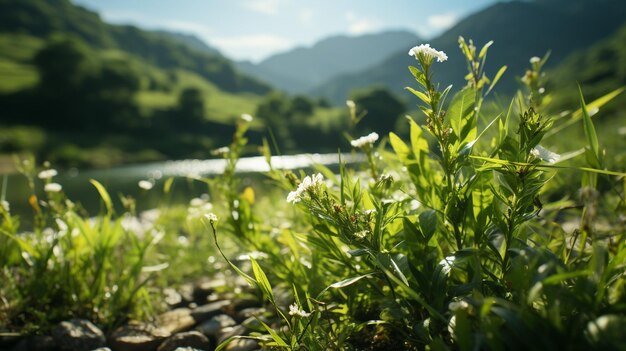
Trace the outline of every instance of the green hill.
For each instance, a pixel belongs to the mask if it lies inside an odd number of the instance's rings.
[[[463,78],[466,74],[458,45],[458,36],[473,40],[479,46],[491,40],[495,41],[489,52],[488,65],[491,76],[503,65],[508,65],[509,69],[500,83],[500,89],[506,92],[511,92],[517,87],[514,77],[522,75],[531,56],[543,56],[546,52],[551,51],[551,58],[548,65],[554,67],[570,54],[578,49],[585,48],[614,32],[626,19],[626,2],[619,0],[546,0],[540,1],[524,2],[516,1],[497,3],[464,19],[440,36],[430,41],[431,46],[448,53],[449,61],[436,67],[436,79],[444,84],[453,84],[456,88],[464,85]],[[412,78],[406,69],[407,65],[414,65],[414,59],[407,55],[408,46],[389,57],[379,65],[353,74],[343,75],[322,84],[312,91],[317,95],[326,97],[337,103],[344,101],[350,90],[360,87],[379,84],[387,87],[398,93],[407,94],[402,92],[403,87],[413,84]]]
[[[118,49],[139,57],[149,63],[161,68],[183,68],[194,72],[210,81],[222,90],[233,92],[244,92],[265,93],[269,91],[270,87],[254,79],[239,73],[228,60],[218,54],[195,50],[171,36],[142,30],[132,26],[111,25],[103,22],[97,14],[78,6],[73,5],[69,0],[0,0],[0,33],[26,34],[38,38],[47,38],[55,34],[72,35],[84,41],[94,48],[105,49]]]

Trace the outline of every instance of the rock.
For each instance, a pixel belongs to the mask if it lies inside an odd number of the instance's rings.
[[[262,302],[257,299],[239,299],[241,300],[233,301],[233,304],[235,311],[240,311],[247,308],[256,307],[262,307]]]
[[[265,328],[262,326],[261,321],[264,323],[269,324],[269,320],[266,317],[262,316],[252,316],[242,321],[241,325],[250,330],[266,332]]]
[[[261,316],[267,313],[268,312],[266,308],[260,307],[249,307],[251,308],[246,308],[242,310],[237,313],[237,317],[241,320],[244,320],[251,317],[258,316],[256,317]]]
[[[107,347],[102,347],[98,348],[91,351],[111,351],[111,349]]]
[[[191,309],[187,308],[179,308],[166,312],[162,314],[157,318],[162,329],[163,329],[172,334],[187,330],[194,326],[196,323],[195,319],[191,316]]]
[[[258,342],[254,340],[248,339],[239,339],[231,341],[225,349],[227,351],[249,351],[256,350],[258,347]]]
[[[78,319],[70,319],[72,320],[60,322],[52,331],[52,335],[58,346],[61,350],[82,351],[80,350],[88,351],[105,346],[106,340],[103,332],[88,320]]]
[[[222,329],[217,338],[218,344],[233,336],[242,336],[247,335],[247,330],[244,326],[240,325],[235,325],[237,326],[227,327]]]
[[[207,336],[217,339],[218,335],[222,329],[236,325],[235,320],[231,317],[225,314],[221,314],[213,317],[209,320],[204,322],[196,327],[195,329],[200,332]]]
[[[207,320],[215,316],[223,313],[223,308],[231,304],[231,300],[222,300],[200,306],[196,308],[191,311],[191,315],[195,320],[195,321],[199,323]]]
[[[204,351],[202,350],[191,347],[179,347],[174,351]]]
[[[191,331],[189,332],[179,333],[174,335],[167,339],[158,347],[157,351],[174,351],[178,348],[183,347],[190,347],[199,349],[204,350],[212,349],[211,343],[207,337],[201,333],[196,331]]]
[[[167,305],[171,307],[182,307],[183,305],[183,299],[182,295],[172,288],[167,288],[163,289],[164,300]]]
[[[145,324],[138,323],[123,326],[115,330],[109,337],[109,345],[116,351],[135,351],[144,350],[148,351],[155,350],[161,344],[163,340],[171,335],[171,333],[164,329],[155,327]]]
[[[199,302],[197,303],[203,304],[207,301],[207,297],[213,293],[217,289],[226,286],[226,281],[223,279],[215,279],[199,283],[194,287],[193,294],[194,301]]]
[[[187,305],[190,303],[194,302],[194,298],[193,294],[194,290],[194,286],[191,284],[184,284],[179,287],[178,287],[177,291],[181,296],[183,305]]]

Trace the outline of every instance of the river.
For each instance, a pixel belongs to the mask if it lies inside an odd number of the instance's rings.
[[[121,205],[119,199],[121,195],[137,198],[138,210],[154,208],[162,198],[162,190],[165,180],[171,177],[175,178],[169,200],[174,203],[185,202],[194,197],[207,192],[207,186],[203,183],[191,180],[191,177],[211,177],[222,174],[227,161],[220,159],[211,159],[209,160],[179,160],[127,165],[103,169],[80,170],[72,169],[60,172],[53,180],[63,186],[63,191],[69,199],[80,204],[91,214],[96,214],[101,204],[99,195],[89,180],[94,178],[105,186],[119,209]],[[10,204],[12,214],[19,215],[23,224],[28,227],[32,220],[32,211],[27,199],[32,193],[24,176],[17,174],[2,176],[1,182],[2,195]],[[272,156],[271,161],[273,169],[308,169],[317,163],[336,170],[340,160],[337,154],[300,154],[288,156]],[[252,182],[263,179],[263,173],[270,170],[264,156],[241,158],[237,164],[237,172],[248,181]],[[348,163],[357,163],[364,160],[363,155],[351,154],[341,154],[341,161]],[[42,199],[44,195],[42,182],[37,178],[35,185],[35,194]],[[137,184],[142,180],[147,180],[155,184],[151,190],[141,189]]]

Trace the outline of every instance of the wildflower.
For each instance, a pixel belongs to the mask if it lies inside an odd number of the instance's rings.
[[[140,180],[138,183],[138,185],[141,189],[148,190],[153,189],[151,188],[155,185],[150,181],[146,180]]]
[[[229,147],[225,146],[224,146],[211,151],[211,154],[215,156],[222,156],[227,155],[230,151]]]
[[[216,216],[213,212],[205,214],[205,218],[211,222],[212,223],[217,222],[218,220],[217,214]]]
[[[302,309],[300,309],[298,305],[295,303],[289,306],[290,312],[289,310],[289,315],[293,315],[291,316],[297,315],[297,316],[305,318],[310,316],[312,314],[306,312]]]
[[[537,145],[536,147],[531,150],[531,154],[535,157],[540,159],[551,164],[558,162],[561,156],[558,154],[546,149],[540,145]]]
[[[355,102],[351,100],[347,100],[346,102],[346,106],[350,109],[352,110],[356,108],[356,106]]]
[[[296,203],[301,201],[302,197],[307,191],[311,191],[315,189],[325,182],[321,173],[318,173],[310,177],[306,176],[295,191],[290,192],[287,197],[287,202],[292,203]]]
[[[362,148],[366,146],[370,146],[372,145],[378,140],[379,136],[377,133],[373,132],[366,136],[363,136],[355,140],[352,140],[351,143],[352,146],[358,148]]]
[[[43,179],[50,179],[58,174],[58,172],[54,169],[49,169],[41,171],[38,175],[38,178]]]
[[[533,64],[539,63],[542,60],[539,57],[535,56],[531,58],[530,59],[530,63]]]
[[[358,239],[364,239],[369,233],[369,231],[367,230],[364,230],[354,233],[354,236]]]
[[[49,183],[45,185],[44,190],[47,192],[51,192],[51,193],[55,192],[59,192],[62,190],[62,186],[60,184],[56,183]]]
[[[447,55],[442,51],[438,51],[430,46],[430,44],[424,44],[411,48],[408,54],[415,57],[417,60],[421,56],[429,60],[436,58],[438,62],[443,62],[448,59]]]
[[[242,114],[241,117],[242,120],[249,123],[250,122],[252,122],[253,118],[251,115],[247,114]]]
[[[10,212],[10,204],[9,202],[5,200],[1,200],[0,203],[0,207],[2,207],[6,212]]]

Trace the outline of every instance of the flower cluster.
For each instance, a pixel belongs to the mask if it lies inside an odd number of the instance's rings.
[[[378,134],[374,132],[373,132],[369,134],[370,135],[360,137],[360,138],[351,141],[351,145],[356,148],[362,148],[366,146],[370,146],[374,144],[379,138]]]
[[[241,120],[242,120],[249,123],[252,122],[253,118],[250,114],[242,114],[241,116]]]
[[[38,176],[41,179],[50,179],[57,175],[59,173],[54,169],[46,169],[48,170],[44,170],[39,173]]]
[[[289,310],[289,315],[293,316],[297,316],[305,318],[310,316],[312,314],[310,313],[309,313],[300,308],[296,303],[289,305],[290,312]]]
[[[287,202],[292,203],[296,203],[302,200],[303,195],[307,192],[317,188],[322,184],[324,180],[322,174],[318,173],[312,176],[306,176],[295,191],[290,192],[287,197]]]
[[[408,54],[414,57],[419,60],[420,56],[425,58],[429,60],[436,58],[438,62],[443,62],[448,59],[447,55],[442,51],[438,51],[430,46],[429,44],[423,44],[418,46],[411,48]]]
[[[213,213],[207,213],[206,215],[205,213],[205,217],[210,223],[214,223],[218,221],[218,216]]]
[[[146,190],[151,190],[154,185],[154,183],[148,180],[140,180],[138,183],[138,185],[141,189]]]
[[[230,152],[230,148],[226,146],[212,150],[211,153],[212,155],[217,156],[224,156],[226,155]]]
[[[62,186],[60,184],[56,183],[49,183],[44,186],[44,191],[52,193],[60,192],[62,190]]]
[[[554,164],[558,162],[562,156],[547,149],[546,149],[540,145],[535,146],[530,152],[533,156],[546,162],[550,164]]]

